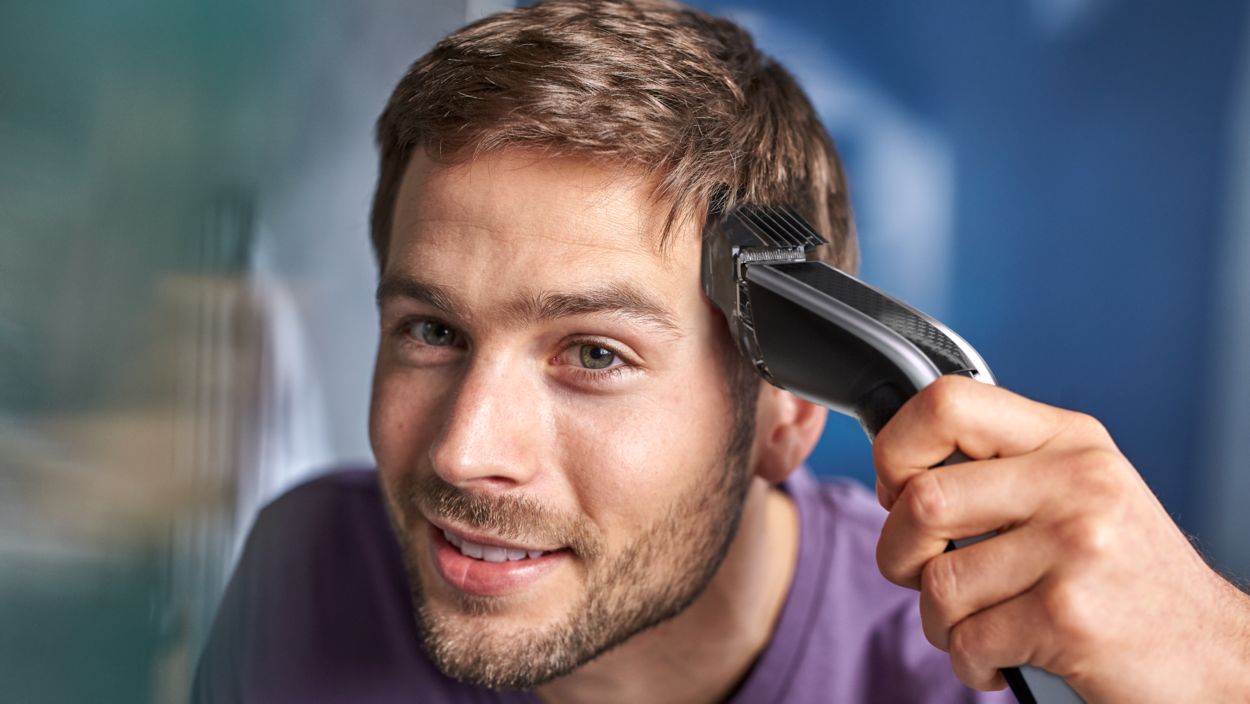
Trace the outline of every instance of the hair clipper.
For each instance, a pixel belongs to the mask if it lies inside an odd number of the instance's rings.
[[[984,360],[968,343],[938,321],[823,262],[807,259],[812,249],[827,242],[800,216],[790,208],[744,205],[709,219],[702,247],[702,284],[705,292],[725,316],[738,347],[764,379],[799,396],[857,419],[871,440],[908,399],[943,374],[961,374],[992,384],[997,383]],[[1063,704],[1082,700],[1061,678],[1038,668],[1027,666],[1002,670],[1011,690],[1022,703]],[[964,546],[988,535],[953,541],[949,549]],[[968,460],[958,452],[941,464]]]

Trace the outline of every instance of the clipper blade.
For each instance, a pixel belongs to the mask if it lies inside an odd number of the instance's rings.
[[[746,204],[709,221],[704,236],[702,281],[705,292],[725,316],[733,336],[743,353],[765,379],[772,380],[772,376],[763,360],[756,340],[749,295],[746,291],[745,267],[749,265],[795,263],[806,262],[812,249],[827,243],[796,211],[786,207]]]
[[[744,205],[728,213],[723,223],[731,242],[737,247],[748,250],[739,255],[749,261],[787,261],[804,260],[811,249],[828,243],[805,220],[790,208],[768,206]]]

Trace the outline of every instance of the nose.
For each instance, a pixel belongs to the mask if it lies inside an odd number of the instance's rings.
[[[428,453],[434,470],[444,481],[463,489],[501,490],[524,484],[534,479],[539,471],[542,415],[535,401],[539,394],[534,382],[514,361],[479,359],[471,361],[447,402],[443,423]]]

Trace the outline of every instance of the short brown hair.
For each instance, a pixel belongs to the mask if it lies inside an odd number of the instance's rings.
[[[802,89],[783,67],[758,50],[749,34],[733,22],[661,0],[550,0],[485,18],[450,34],[414,64],[397,86],[376,126],[381,165],[371,218],[372,240],[380,266],[385,264],[396,197],[409,159],[417,146],[437,160],[451,161],[506,148],[539,149],[551,154],[588,156],[634,166],[657,175],[656,197],[670,206],[662,242],[678,222],[742,202],[791,205],[803,213],[830,242],[820,258],[852,272],[859,260],[844,172],[832,142]]]

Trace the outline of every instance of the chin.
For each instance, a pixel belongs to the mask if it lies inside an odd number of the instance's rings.
[[[416,606],[417,620],[424,647],[434,664],[449,677],[467,683],[494,689],[531,689],[572,672],[587,661],[585,643],[580,643],[568,612],[536,618],[532,606],[517,598],[503,600],[458,594],[449,599],[442,596],[414,597],[421,600]]]

